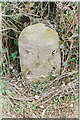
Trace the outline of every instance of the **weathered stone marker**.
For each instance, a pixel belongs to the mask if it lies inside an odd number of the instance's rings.
[[[52,68],[56,67],[55,68],[56,72],[59,73],[60,69],[61,59],[60,59],[59,42],[59,38],[57,32],[52,29],[48,27],[44,24],[40,23],[36,23],[38,24],[31,25],[25,28],[21,33],[19,37],[19,48],[20,56],[21,68],[23,72],[24,72],[27,79],[29,79],[29,82],[35,82],[33,81],[43,80],[48,76],[49,76],[52,70]]]

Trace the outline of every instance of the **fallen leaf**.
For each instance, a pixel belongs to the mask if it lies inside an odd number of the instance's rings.
[[[35,95],[35,98],[36,100],[39,99],[39,96]]]
[[[43,109],[45,107],[42,105],[39,107]]]

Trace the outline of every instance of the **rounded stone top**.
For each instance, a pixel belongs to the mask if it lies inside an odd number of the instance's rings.
[[[48,44],[52,45],[50,44],[55,44],[54,48],[55,47],[54,49],[56,49],[56,46],[58,49],[58,45],[56,41],[59,41],[58,33],[52,29],[46,26],[45,24],[41,23],[36,23],[38,24],[31,25],[25,28],[24,29],[21,33],[19,38],[20,42],[21,40],[25,42],[23,43],[27,42],[25,40],[27,35],[27,41],[30,41],[28,42],[32,41],[36,41],[36,44],[43,44],[48,45],[46,44],[50,45]]]

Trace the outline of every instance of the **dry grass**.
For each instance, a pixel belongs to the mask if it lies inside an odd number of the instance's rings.
[[[78,42],[78,3],[68,2],[56,2],[57,7],[55,13],[56,13],[55,18],[50,10],[50,3],[47,2],[44,8],[42,7],[44,3],[40,3],[34,6],[34,3],[25,3],[24,1],[22,6],[20,1],[19,3],[11,3],[13,4],[8,3],[4,3],[3,6],[2,20],[3,22],[2,28],[3,34],[3,40],[6,44],[7,45],[2,48],[7,50],[3,52],[3,58],[1,70],[2,70],[0,78],[1,80],[1,91],[3,95],[3,102],[4,100],[3,107],[3,117],[16,117],[37,118],[41,118],[45,117],[50,118],[78,118],[78,66],[79,57],[78,54],[78,47],[79,49]],[[11,30],[15,31],[17,39],[23,28],[31,24],[37,23],[38,22],[42,22],[48,25],[57,31],[59,35],[60,41],[60,47],[62,62],[62,68],[61,75],[55,78],[51,77],[51,76],[45,80],[47,81],[42,82],[38,81],[37,83],[29,84],[26,83],[26,79],[18,77],[18,73],[13,74],[11,78],[11,76],[10,72],[12,65],[15,60],[10,61],[9,56],[8,46],[7,39],[11,40],[16,38],[12,36],[10,36],[9,31],[10,30]],[[29,17],[30,19],[30,23],[26,24],[24,22],[24,26],[19,20],[18,17],[22,14]],[[10,9],[9,10],[7,15],[5,11],[5,7],[6,8]],[[45,15],[46,9],[47,8],[48,10],[46,14]],[[12,9],[13,11],[14,12],[10,13]],[[31,9],[32,6],[35,9]],[[4,64],[7,62],[9,64]],[[13,53],[13,51],[10,52]],[[17,25],[18,22],[18,27]]]

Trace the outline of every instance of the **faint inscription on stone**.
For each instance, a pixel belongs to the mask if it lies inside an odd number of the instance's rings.
[[[26,78],[29,79],[29,82],[41,80],[47,79],[45,78],[51,74],[51,72],[57,71],[55,72],[56,74],[60,72],[60,67],[61,61],[59,47],[59,38],[57,32],[52,29],[48,27],[44,24],[40,23],[36,23],[38,24],[31,25],[25,28],[21,33],[19,37],[19,49],[20,55],[21,69],[25,74]]]

